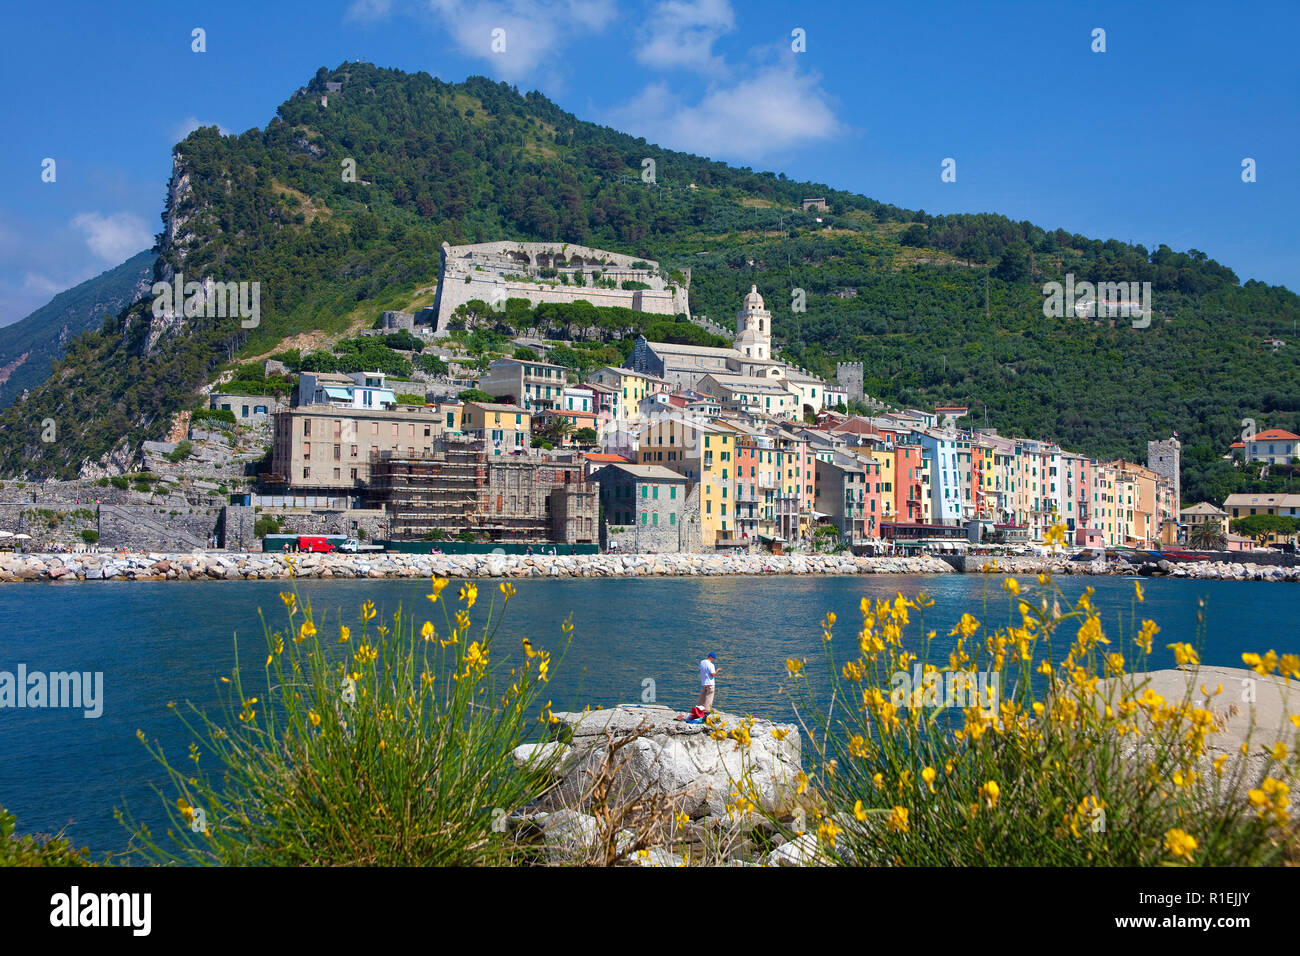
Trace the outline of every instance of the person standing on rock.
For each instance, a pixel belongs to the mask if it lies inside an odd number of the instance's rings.
[[[699,666],[702,688],[696,706],[707,712],[711,712],[715,694],[715,680],[718,669],[716,662],[716,656],[715,652],[709,652],[705,659],[701,660]]]

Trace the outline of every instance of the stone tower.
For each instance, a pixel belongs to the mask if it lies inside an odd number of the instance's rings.
[[[756,285],[752,285],[750,293],[746,295],[742,309],[737,315],[737,332],[734,342],[736,349],[748,358],[767,360],[771,358],[771,314],[765,309],[762,296],[757,292]]]
[[[864,388],[864,371],[862,362],[842,362],[837,364],[836,380],[848,393],[850,400],[861,402],[865,401]]]
[[[1181,468],[1181,445],[1176,435],[1166,441],[1148,441],[1148,469],[1172,480],[1175,509],[1182,509],[1180,472]]]

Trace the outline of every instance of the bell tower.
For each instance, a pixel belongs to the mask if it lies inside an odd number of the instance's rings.
[[[737,315],[737,334],[734,342],[736,348],[745,358],[767,360],[771,358],[771,315],[764,307],[763,297],[757,292],[756,285],[751,285],[751,291],[745,297],[742,309]]]

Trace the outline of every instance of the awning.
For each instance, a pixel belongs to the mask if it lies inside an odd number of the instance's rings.
[[[326,386],[324,392],[328,398],[341,400],[350,402],[353,398],[351,388]]]

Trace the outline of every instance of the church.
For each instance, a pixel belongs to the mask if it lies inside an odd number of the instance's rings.
[[[664,379],[674,390],[693,390],[716,397],[727,408],[752,411],[770,409],[775,418],[799,419],[847,400],[847,393],[836,384],[830,385],[804,371],[772,357],[772,336],[771,315],[756,287],[752,285],[737,316],[733,348],[720,348],[648,341],[642,335],[638,338],[626,364],[635,371]]]

